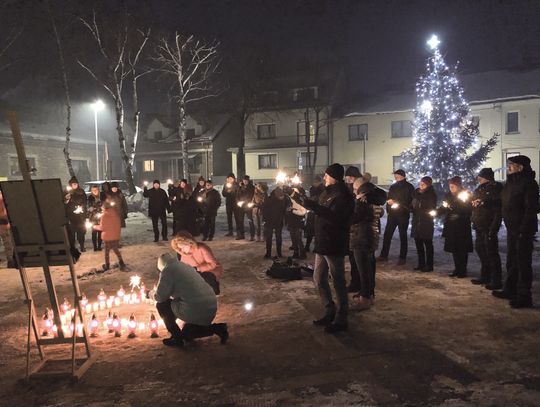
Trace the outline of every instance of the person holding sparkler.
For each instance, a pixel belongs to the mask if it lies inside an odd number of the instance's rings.
[[[236,192],[236,204],[235,215],[237,231],[237,235],[236,240],[240,240],[245,239],[244,216],[247,216],[249,225],[250,237],[250,241],[254,241],[255,229],[253,219],[253,204],[252,202],[255,189],[250,179],[249,175],[245,175]]]
[[[263,219],[262,209],[266,200],[268,197],[267,193],[268,189],[266,182],[260,182],[256,184],[255,189],[254,196],[252,201],[253,205],[253,215],[256,228],[257,241],[260,242],[262,233]]]
[[[212,180],[208,179],[206,182],[206,192],[204,196],[203,203],[204,214],[203,237],[203,241],[212,241],[215,233],[215,221],[219,207],[221,206],[221,198],[219,192],[214,189]]]
[[[64,200],[65,208],[68,220],[68,236],[71,248],[75,248],[75,238],[77,238],[81,252],[85,252],[86,215],[87,209],[87,199],[86,194],[80,186],[76,177],[72,177],[69,181],[69,185],[65,192]]]
[[[102,214],[102,200],[101,195],[99,189],[97,185],[93,185],[91,188],[91,193],[88,199],[88,209],[89,221],[91,225],[99,225]],[[92,235],[93,251],[102,251],[102,244],[101,231],[92,228]]]

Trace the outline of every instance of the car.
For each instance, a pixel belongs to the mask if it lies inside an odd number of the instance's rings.
[[[91,181],[84,183],[83,191],[84,190],[87,196],[91,194],[91,187],[95,185],[99,187],[100,192],[102,189],[102,185],[106,182],[112,183],[114,182],[118,183],[118,188],[122,191],[127,195],[129,195],[129,189],[126,181],[122,180],[100,180],[96,181]],[[141,192],[143,191],[140,187],[136,186],[135,187],[137,192]]]

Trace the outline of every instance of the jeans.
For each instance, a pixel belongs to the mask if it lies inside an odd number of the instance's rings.
[[[236,204],[234,202],[230,204],[228,203],[226,203],[226,210],[228,229],[228,231],[231,235],[233,232],[233,216]]]
[[[212,213],[213,214],[207,214],[204,219],[203,232],[203,237],[206,239],[213,239],[215,232],[215,220],[217,215]]]
[[[355,264],[357,265],[359,273],[360,285],[361,286],[360,293],[362,297],[368,299],[374,296],[375,280],[375,259],[374,252],[355,249],[353,253],[354,253]]]
[[[502,271],[501,260],[498,248],[498,237],[495,236],[490,239],[489,234],[487,231],[476,230],[475,248],[481,263],[481,274],[480,279],[486,283],[490,283],[494,285],[500,285],[502,278]]]
[[[268,224],[264,224],[264,232],[266,243],[266,254],[271,256],[272,248],[272,239],[274,232],[276,239],[276,248],[277,254],[280,258],[282,254],[282,225],[274,226]]]
[[[507,277],[504,286],[504,290],[511,295],[516,297],[518,301],[530,301],[532,297],[531,291],[532,283],[532,267],[533,235],[521,236],[514,233],[508,232],[507,239],[507,245],[508,249],[506,266],[507,268]]]
[[[162,232],[162,237],[164,240],[167,239],[167,219],[166,214],[163,214],[159,216],[151,216],[154,235],[154,240],[159,240],[159,235],[158,220],[162,221],[161,222]]]
[[[414,238],[418,256],[418,267],[421,269],[428,268],[426,269],[432,270],[434,261],[434,252],[433,243],[432,239],[429,240]]]
[[[313,276],[315,285],[325,309],[325,315],[334,319],[334,323],[339,324],[346,324],[348,311],[348,299],[344,268],[344,256],[332,256],[316,254],[315,261],[315,267]],[[329,273],[331,274],[332,280],[336,295],[336,302],[332,299],[332,294],[329,283]]]
[[[305,254],[305,248],[303,244],[302,237],[302,229],[300,228],[291,228],[289,230],[293,248],[294,254],[304,258]]]
[[[399,259],[406,259],[407,255],[407,233],[409,222],[409,216],[404,217],[392,216],[388,216],[387,222],[384,234],[383,241],[383,246],[379,256],[387,259],[389,252],[392,238],[396,228],[400,229],[399,230],[400,244],[400,250]]]

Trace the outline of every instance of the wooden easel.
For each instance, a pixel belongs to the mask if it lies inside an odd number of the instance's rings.
[[[17,223],[13,224],[7,201],[6,206],[14,234],[14,254],[16,258],[29,312],[28,323],[26,373],[26,379],[52,377],[65,377],[78,381],[95,360],[95,355],[91,355],[91,351],[84,319],[84,313],[80,302],[82,298],[71,254],[66,225],[63,226],[63,242],[48,242],[44,216],[41,212],[35,185],[30,176],[29,162],[26,157],[24,146],[15,112],[8,112],[7,117],[9,121],[17,152],[19,165],[23,177],[22,186],[31,193],[29,199],[34,206],[38,217],[38,231],[35,244],[26,244],[18,242],[17,235]],[[54,323],[58,328],[57,337],[41,337],[39,321],[35,309],[32,293],[27,276],[26,267],[42,267],[52,310],[54,314]],[[66,336],[63,331],[60,317],[61,313],[57,295],[50,269],[52,265],[67,265],[69,268],[74,296],[73,332],[71,336]],[[61,345],[66,344],[71,345],[71,359],[53,359],[45,356],[44,345]],[[30,370],[31,331],[33,331],[41,361],[38,365]],[[55,363],[71,362],[71,368],[66,370],[52,370],[47,368],[48,362]],[[76,344],[85,344],[85,358],[76,359]],[[77,320],[82,324],[82,335],[78,337],[77,330]],[[64,204],[60,200],[59,205]]]

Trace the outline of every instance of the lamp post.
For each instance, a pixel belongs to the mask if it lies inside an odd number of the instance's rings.
[[[97,115],[98,111],[100,111],[104,109],[105,105],[102,100],[96,100],[92,105],[94,112],[95,135],[96,151],[96,180],[100,180],[99,171],[99,159],[98,138],[98,134]]]

